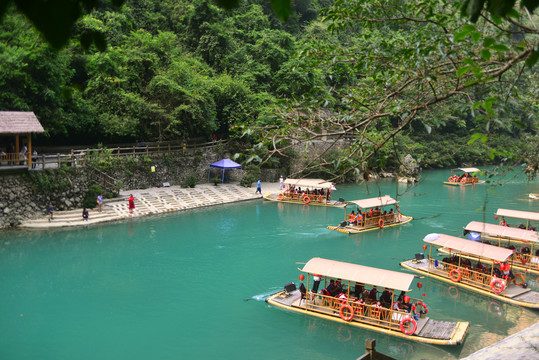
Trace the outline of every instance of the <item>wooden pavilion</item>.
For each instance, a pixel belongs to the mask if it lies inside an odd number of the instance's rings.
[[[6,163],[11,166],[25,164],[30,168],[32,164],[32,152],[31,133],[43,133],[44,129],[33,112],[7,111],[0,111],[0,136],[14,137],[14,141],[7,144],[0,144],[0,164]],[[28,148],[24,149],[25,145]]]

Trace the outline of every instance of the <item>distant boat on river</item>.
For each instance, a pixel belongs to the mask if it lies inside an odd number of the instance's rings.
[[[339,201],[331,200],[331,191],[336,189],[333,183],[320,179],[286,179],[283,183],[283,189],[278,193],[269,193],[263,196],[266,200],[300,204],[305,205],[312,205],[338,207],[344,207],[345,203],[343,199],[339,199]]]
[[[346,203],[345,208],[344,220],[337,226],[327,226],[328,229],[350,234],[354,234],[372,230],[380,229],[393,226],[402,225],[413,220],[414,218],[401,214],[398,203],[399,202],[387,195],[380,197],[350,201]],[[355,204],[358,208],[356,214],[353,210],[348,215],[346,208]],[[387,210],[390,205],[391,209]]]
[[[477,174],[481,171],[477,168],[473,167],[463,168],[452,169],[451,172],[452,175],[447,179],[449,180],[442,182],[447,185],[457,186],[472,185],[485,183],[485,180],[480,180]],[[454,171],[457,174],[453,174]]]

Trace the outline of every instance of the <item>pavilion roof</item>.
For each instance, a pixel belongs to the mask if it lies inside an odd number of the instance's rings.
[[[13,134],[36,133],[42,133],[45,131],[37,118],[33,112],[5,111],[0,111],[0,134]]]

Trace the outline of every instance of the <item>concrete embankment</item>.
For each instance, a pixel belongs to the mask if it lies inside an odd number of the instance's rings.
[[[166,213],[222,204],[263,198],[261,194],[255,194],[256,187],[247,188],[234,184],[215,185],[198,185],[194,188],[182,188],[178,186],[137,190],[122,191],[119,198],[106,200],[100,213],[95,209],[89,209],[89,220],[82,220],[82,209],[54,212],[53,220],[49,221],[49,217],[45,215],[24,221],[19,227],[24,228],[49,228],[79,226],[120,220],[129,218]],[[127,200],[131,193],[135,199],[135,210],[130,214]],[[275,184],[264,184],[263,188],[266,192],[275,187]]]
[[[537,323],[530,327],[508,337],[497,343],[482,349],[460,360],[498,360],[502,359],[519,360],[524,360],[539,359],[539,323]]]

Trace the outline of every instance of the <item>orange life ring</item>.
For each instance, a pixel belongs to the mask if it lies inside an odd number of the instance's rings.
[[[309,196],[304,196],[303,199],[303,203],[305,204],[309,204],[311,200]]]
[[[476,181],[475,182],[475,178],[472,178],[472,184],[475,185]]]
[[[400,329],[404,334],[409,335],[413,334],[416,330],[417,328],[417,323],[414,319],[409,316],[405,316],[400,322]],[[405,330],[404,327],[405,325],[403,324],[410,322],[412,325],[412,329]]]
[[[465,177],[464,176],[461,180],[461,184],[463,184],[463,185],[467,183],[467,178]]]
[[[379,219],[379,220],[378,224],[380,228],[383,228],[384,227],[384,223],[383,219]]]
[[[448,179],[448,182],[454,182],[453,178],[451,175]]]
[[[402,215],[400,212],[398,215],[398,221],[401,222],[402,222]]]
[[[453,286],[452,286],[450,287],[449,287],[448,291],[449,295],[453,298],[457,298],[459,294],[459,292],[458,288],[457,288]],[[452,289],[456,290],[456,292],[452,293]]]
[[[352,307],[349,304],[345,303],[340,307],[339,314],[341,318],[345,321],[351,321],[354,316],[354,311]],[[344,313],[344,311],[345,309],[348,310],[349,314],[347,317]]]
[[[282,201],[284,197],[285,196],[281,193],[279,193],[277,197],[278,199],[278,200]]]
[[[502,279],[496,278],[492,281],[490,286],[492,291],[497,294],[501,294],[505,289],[505,285]],[[496,286],[498,283],[499,287]]]
[[[515,273],[515,277],[514,279],[515,285],[522,285],[525,281],[524,276],[521,274],[517,273],[516,275]],[[522,281],[518,282],[517,281],[517,277]]]
[[[425,303],[424,305],[424,303],[420,301],[421,302],[416,303],[414,306],[417,311],[420,311],[416,309],[418,308],[416,307],[421,306],[422,308],[426,315],[428,313],[428,309],[426,305]]]
[[[462,271],[461,271],[458,269],[452,269],[449,274],[449,278],[454,282],[459,282],[461,280],[462,276]],[[454,274],[457,273],[457,277],[454,277]]]

